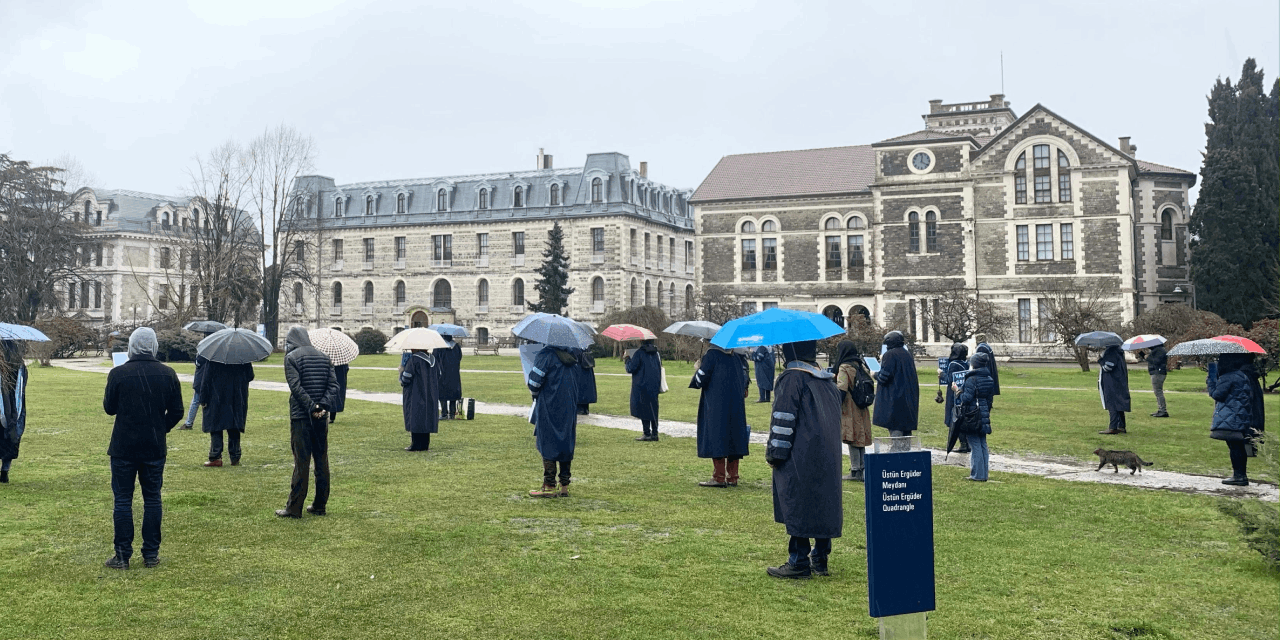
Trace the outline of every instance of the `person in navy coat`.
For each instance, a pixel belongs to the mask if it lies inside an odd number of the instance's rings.
[[[774,388],[774,384],[776,360],[772,348],[762,346],[756,348],[750,357],[754,363],[756,380],[759,392],[759,399],[756,403],[765,403],[770,402],[770,395]]]
[[[543,477],[542,488],[529,491],[532,497],[568,497],[568,487],[571,481],[571,464],[575,453],[577,408],[580,392],[577,385],[578,358],[570,351],[548,346],[537,353],[528,380],[528,387],[535,401],[530,421],[536,426],[534,431],[536,448],[543,460]]]
[[[698,362],[689,388],[701,390],[697,418],[697,455],[701,458],[711,458],[713,462],[712,480],[699,483],[702,487],[718,487],[737,486],[739,478],[739,461],[749,454],[749,428],[746,422],[744,399],[747,394],[746,379],[739,357],[713,344]]]
[[[438,433],[439,423],[438,391],[440,371],[439,363],[432,354],[425,350],[414,350],[403,355],[400,377],[400,383],[402,387],[402,410],[406,431],[410,432],[411,442],[406,451],[429,451],[431,433]]]
[[[645,340],[626,362],[625,371],[632,375],[632,383],[630,401],[630,414],[640,419],[642,423],[643,434],[637,441],[658,441],[658,422],[659,403],[658,399],[661,389],[662,366],[660,357],[653,340]]]
[[[1131,400],[1129,391],[1127,366],[1123,352],[1119,346],[1113,345],[1107,348],[1097,362],[1099,366],[1099,390],[1103,407],[1109,414],[1109,427],[1099,434],[1110,435],[1127,433],[1125,414],[1131,410]]]
[[[462,347],[454,341],[452,335],[445,334],[441,336],[450,346],[445,348],[436,348],[433,353],[439,372],[439,391],[440,419],[455,420],[459,402],[462,397],[460,370],[462,355]]]

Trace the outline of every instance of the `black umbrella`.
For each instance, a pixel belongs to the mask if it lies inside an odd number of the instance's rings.
[[[1111,346],[1119,346],[1123,345],[1124,341],[1120,336],[1112,332],[1102,331],[1092,331],[1094,332],[1083,333],[1078,335],[1075,341],[1075,345],[1082,347],[1104,349]]]
[[[265,339],[250,330],[237,328],[223,330],[210,335],[202,340],[197,347],[197,353],[208,360],[224,364],[245,364],[259,361],[268,357],[272,351],[272,345]]]
[[[946,448],[946,455],[944,455],[944,460],[954,448],[959,439],[960,434],[956,428],[955,423],[956,422],[953,418],[952,424],[949,428],[949,430]]]
[[[193,321],[184,326],[183,329],[190,331],[201,333],[211,334],[229,328],[224,324],[219,322],[205,320],[207,321]]]

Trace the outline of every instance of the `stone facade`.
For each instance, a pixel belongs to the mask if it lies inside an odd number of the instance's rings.
[[[591,154],[582,168],[552,169],[549,156],[539,155],[537,169],[530,171],[337,185],[332,178],[313,176],[299,178],[297,195],[308,227],[315,228],[313,269],[320,274],[318,288],[300,282],[281,288],[281,323],[334,327],[351,333],[367,326],[391,334],[403,328],[445,322],[466,326],[478,342],[510,337],[509,329],[527,314],[526,302],[536,302],[535,282],[550,229],[559,221],[570,263],[570,286],[574,288],[565,315],[591,323],[611,311],[642,305],[657,306],[676,318],[685,312],[692,297],[696,262],[692,215],[686,200],[691,193],[649,181],[644,162],[640,171],[632,170],[625,154]]]
[[[1171,292],[1186,281],[1188,190],[1196,181],[1193,173],[1136,160],[1136,150],[1125,137],[1116,148],[1039,105],[1017,118],[1003,95],[989,101],[951,105],[932,102],[925,130],[873,144],[865,166],[840,170],[811,166],[808,157],[859,156],[854,147],[725,157],[691,199],[704,268],[699,274],[699,286],[722,286],[745,301],[745,310],[775,305],[819,312],[837,318],[857,313],[914,333],[930,352],[945,353],[948,342],[928,328],[927,313],[942,286],[960,285],[1014,313],[1031,314],[1010,330],[1010,342],[996,346],[1001,354],[1042,352],[1037,292],[1065,281],[1077,286],[1117,285],[1116,303],[1125,321],[1161,302],[1189,302],[1189,295]],[[768,282],[743,266],[744,247],[760,247],[768,240],[783,248],[778,279]],[[769,182],[777,175],[797,175],[804,169],[822,176],[787,195],[756,196],[754,182]],[[777,221],[763,234],[766,221]]]

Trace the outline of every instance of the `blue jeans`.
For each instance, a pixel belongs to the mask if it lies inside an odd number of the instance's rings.
[[[193,392],[192,399],[185,422],[186,425],[193,425],[196,413],[199,406],[200,398],[198,394]]]
[[[165,459],[149,461],[134,461],[113,457],[111,461],[111,483],[114,496],[114,545],[117,555],[124,559],[131,558],[134,535],[133,512],[133,496],[135,477],[141,489],[144,505],[142,528],[143,543],[140,551],[145,559],[157,557],[161,539],[161,523],[162,513],[161,492]]]
[[[971,467],[970,479],[987,481],[989,472],[989,450],[987,444],[987,438],[986,434],[968,434],[967,436],[969,445],[971,449],[970,457]]]
[[[810,539],[792,536],[789,541],[788,549],[789,553],[789,564],[798,569],[809,569],[811,564],[824,569],[832,548],[832,540],[828,538],[819,538],[813,539],[812,553],[810,549]]]

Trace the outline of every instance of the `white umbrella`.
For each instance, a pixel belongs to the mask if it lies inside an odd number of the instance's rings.
[[[385,348],[389,351],[424,350],[429,350],[439,348],[447,348],[451,346],[436,331],[426,328],[418,327],[404,330],[393,337],[386,343]]]
[[[695,320],[693,321],[681,321],[674,323],[663,330],[663,332],[673,334],[691,336],[710,340],[723,326],[712,322]]]
[[[1166,339],[1162,336],[1154,334],[1145,334],[1135,336],[1125,341],[1121,350],[1130,351],[1149,349],[1166,343]]]

